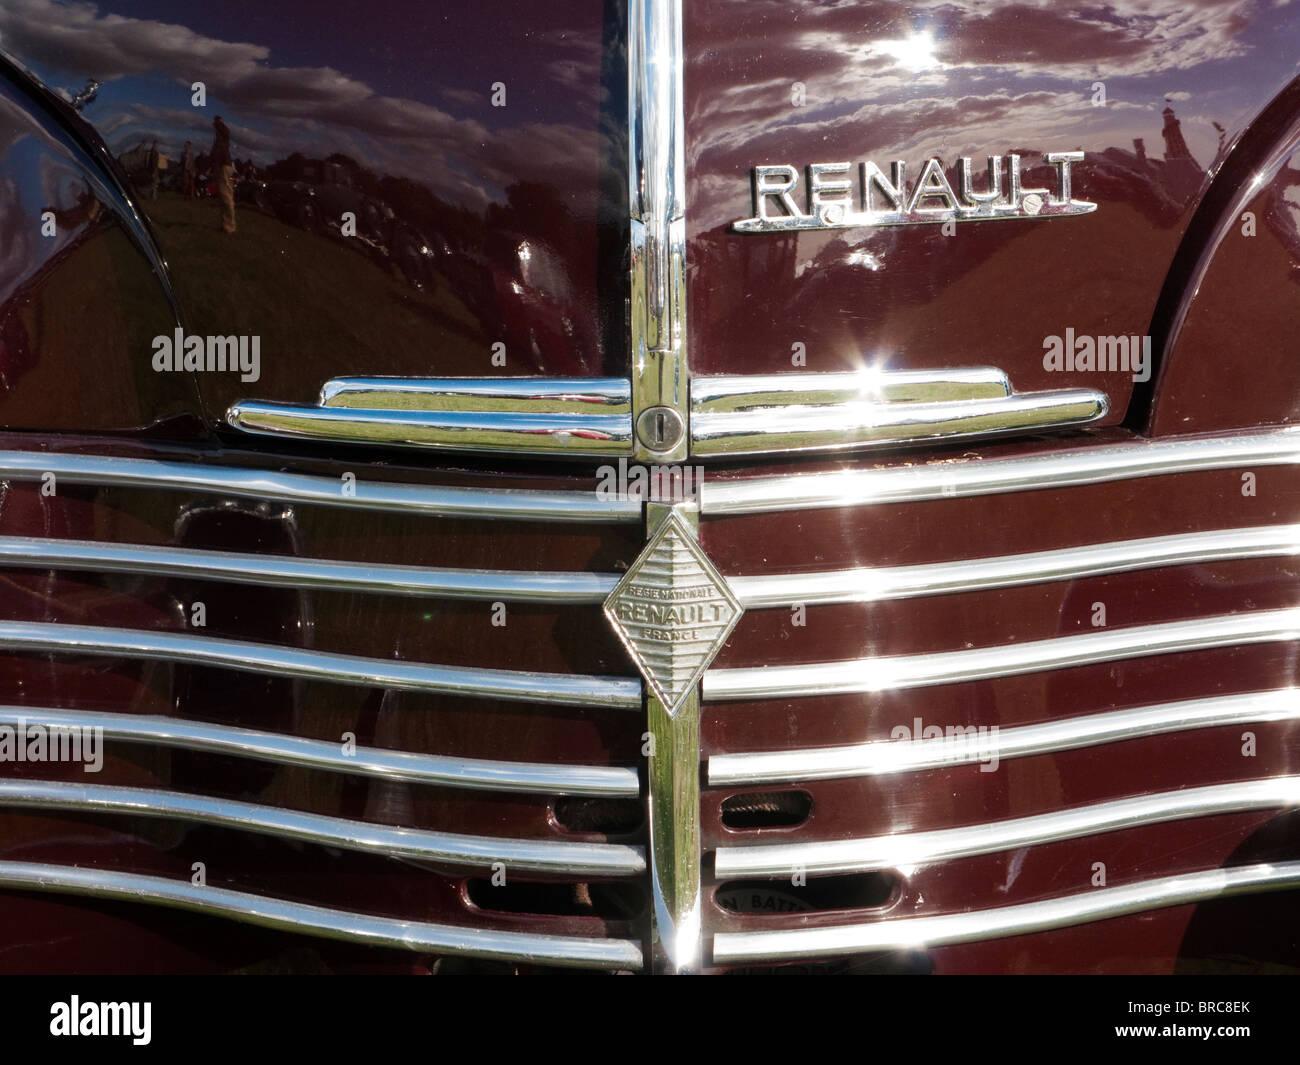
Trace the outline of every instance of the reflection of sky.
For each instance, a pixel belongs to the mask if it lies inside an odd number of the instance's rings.
[[[83,111],[117,154],[157,137],[164,152],[175,157],[187,138],[203,151],[212,143],[211,117],[221,113],[231,127],[233,154],[265,164],[297,151],[317,156],[340,150],[378,171],[415,178],[453,199],[480,207],[522,176],[521,158],[553,171],[551,181],[570,179],[590,187],[598,154],[601,6],[585,6],[586,24],[567,28],[544,7],[499,2],[490,21],[473,5],[411,4],[385,0],[346,4],[302,0],[213,2],[142,0],[6,0],[0,7],[0,47],[23,62],[50,86],[69,95],[92,77],[103,83],[98,98]],[[492,108],[488,98],[495,80],[507,84],[508,107]],[[207,108],[190,107],[190,84],[202,80],[207,87]]]
[[[796,164],[844,159],[943,158],[1037,149],[1132,150],[1134,138],[1143,138],[1149,157],[1164,157],[1162,109],[1171,102],[1190,151],[1202,167],[1208,167],[1218,152],[1221,124],[1230,140],[1297,74],[1298,7],[1283,0],[1212,0],[1190,5],[1180,0],[1112,0],[1103,7],[1075,7],[1053,0],[988,0],[959,4],[941,0],[913,0],[904,7],[882,4],[825,5],[803,0],[713,0],[700,8],[687,7],[687,62],[707,71],[707,93],[691,94],[688,68],[688,130],[699,134],[687,148],[699,168],[690,209],[696,225],[707,229],[736,217],[735,177],[761,162]],[[820,143],[825,146],[816,158],[791,157],[791,148]],[[1107,106],[1092,106],[1092,84],[1104,82]],[[791,107],[791,84],[804,82],[804,106]]]

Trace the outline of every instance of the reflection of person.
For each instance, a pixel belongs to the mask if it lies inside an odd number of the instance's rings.
[[[186,141],[184,147],[180,163],[181,171],[181,190],[183,195],[189,199],[195,196],[195,158],[190,140]]]
[[[230,150],[230,131],[219,115],[213,120],[214,132],[214,139],[210,155],[216,181],[221,214],[221,229],[227,233],[236,232],[233,179],[234,175],[234,165]]]
[[[148,168],[150,175],[150,198],[156,200],[160,183],[160,161],[157,141],[154,140],[148,155]]]

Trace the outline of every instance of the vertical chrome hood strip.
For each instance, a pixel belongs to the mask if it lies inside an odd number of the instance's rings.
[[[681,0],[629,0],[629,200],[631,212],[631,344],[633,415],[636,427],[636,458],[646,461],[683,459],[689,451],[689,381],[686,334],[684,172],[684,116]]]

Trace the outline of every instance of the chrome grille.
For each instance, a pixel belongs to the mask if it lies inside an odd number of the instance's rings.
[[[441,826],[310,812],[270,799],[244,799],[150,786],[52,778],[0,778],[0,810],[49,817],[91,815],[115,827],[144,820],[208,827],[304,846],[371,856],[411,875],[459,880],[504,869],[514,881],[639,881],[646,873],[645,847],[636,830],[601,842],[559,831],[526,838]],[[74,624],[64,620],[0,620],[0,644],[10,653],[83,663],[157,662],[168,668],[203,669],[386,693],[408,691],[490,705],[516,702],[542,722],[534,731],[544,737],[546,716],[584,707],[633,737],[640,735],[641,681],[635,678],[440,664],[385,657],[187,631]],[[619,578],[617,573],[378,565],[356,560],[220,551],[212,548],[53,537],[0,537],[0,566],[43,580],[78,574],[158,587],[262,586],[306,593],[394,597],[409,612],[443,601],[503,602],[531,609],[585,608],[598,620],[598,606]],[[150,759],[166,752],[190,752],[392,786],[441,789],[548,805],[562,797],[639,802],[641,775],[635,764],[585,764],[472,757],[361,744],[345,752],[340,743],[289,731],[159,714],[118,712],[111,704],[83,700],[74,706],[0,706],[0,726],[102,730],[111,755],[134,748]],[[511,931],[509,917],[465,912],[458,923],[315,904],[225,885],[202,886],[132,870],[2,860],[0,882],[6,888],[117,898],[218,914],[269,927],[435,954],[598,969],[640,969],[643,949],[634,923],[579,918],[594,934],[572,935],[575,918],[531,916],[527,931]],[[267,501],[432,520],[491,518],[499,529],[513,521],[608,525],[639,517],[639,507],[603,500],[592,490],[493,489],[367,481],[346,495],[337,476],[280,472],[197,462],[165,462],[105,456],[3,452],[0,469],[11,494],[25,484],[35,498],[41,475],[52,472],[59,482],[143,498],[194,499]]]
[[[885,739],[886,726],[932,691],[946,693],[936,705],[973,708],[959,724],[972,730],[1006,721],[987,684],[1008,676],[1035,682],[1015,689],[1026,704],[995,739],[999,760],[1118,750],[1118,744],[1185,737],[1216,728],[1256,729],[1300,720],[1300,694],[1284,677],[1300,632],[1300,610],[1265,609],[1245,598],[1228,613],[1197,613],[1153,624],[1123,623],[1003,644],[991,639],[942,651],[789,661],[756,660],[740,628],[726,659],[703,679],[704,849],[712,883],[706,883],[706,946],[712,965],[721,969],[908,952],[1053,930],[1242,893],[1288,890],[1300,886],[1300,862],[1241,864],[1211,869],[1180,867],[1175,857],[1160,858],[1137,880],[1012,903],[988,885],[981,902],[959,910],[928,901],[928,887],[982,856],[1023,856],[1031,850],[1174,823],[1219,818],[1228,839],[1297,806],[1296,778],[1241,760],[1227,768],[1199,762],[1173,787],[1152,788],[1142,774],[1099,801],[1044,803],[1042,813],[997,818],[1002,793],[982,788],[975,766],[989,754],[977,741],[955,749],[951,737]],[[787,535],[796,544],[804,512],[836,507],[847,523],[873,507],[892,506],[899,527],[913,528],[897,508],[926,503],[1051,491],[1065,508],[1072,489],[1168,476],[1278,467],[1293,500],[1300,436],[1287,430],[1230,436],[1069,446],[1029,454],[744,478],[710,477],[701,488],[702,539],[708,549],[733,519],[771,514],[765,525],[745,525],[736,542]],[[1201,529],[1000,555],[978,554],[908,564],[834,568],[809,550],[810,570],[727,573],[728,583],[748,611],[841,608],[836,622],[876,617],[874,604],[894,603],[893,619],[927,600],[958,605],[967,594],[1153,572],[1170,567],[1221,567],[1261,559],[1278,578],[1296,577],[1297,526],[1289,523]],[[1099,688],[1090,706],[1054,706],[1046,683],[1060,671],[1202,653],[1236,653],[1252,645],[1276,646],[1282,683],[1255,676],[1257,690],[1202,691],[1194,698],[1146,703]],[[803,913],[783,907],[799,880],[887,874],[898,886],[884,903]],[[799,788],[810,797],[812,818],[795,825],[724,827],[712,819],[750,793],[786,795]],[[817,713],[840,722],[846,742],[791,744],[781,738],[806,733]],[[774,905],[772,913],[737,911],[718,902],[745,892]],[[896,813],[844,807],[845,797],[869,795],[900,805]],[[908,801],[945,796],[916,814]],[[860,642],[875,646],[866,626]]]

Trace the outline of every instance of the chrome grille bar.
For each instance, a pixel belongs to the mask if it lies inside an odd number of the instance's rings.
[[[728,582],[747,609],[752,608],[865,602],[1003,588],[1043,582],[1077,579],[1149,568],[1300,554],[1300,525],[1278,525],[1255,528],[1220,530],[1105,543],[1031,553],[897,567],[847,569],[838,571],[729,577]]]
[[[451,411],[526,414],[570,414],[623,416],[631,424],[631,386],[624,378],[543,378],[539,377],[477,378],[340,377],[326,382],[321,391],[321,404],[327,407],[447,412]]]
[[[932,403],[1006,397],[1013,393],[1007,373],[994,367],[966,367],[931,371],[848,372],[723,375],[696,377],[691,382],[692,410],[711,415],[782,406],[839,405],[869,403]]]
[[[278,899],[215,886],[196,886],[186,881],[109,870],[0,860],[0,887],[16,890],[57,892],[165,906],[230,918],[276,930],[413,951],[560,966],[575,966],[638,971],[642,966],[641,944],[630,940],[592,937],[562,936],[483,929],[364,914]]]
[[[384,825],[232,800],[149,788],[91,785],[49,781],[0,779],[0,806],[41,810],[69,810],[186,820],[302,842],[462,868],[486,870],[499,861],[520,872],[561,876],[630,877],[646,871],[644,852],[639,848],[626,845],[481,837]]]
[[[340,478],[205,464],[51,452],[0,451],[0,479],[38,479],[46,472],[73,484],[171,489],[209,493],[220,496],[444,517],[577,522],[639,522],[640,500],[601,497],[595,492],[420,485],[358,479],[347,493]]]
[[[551,414],[449,410],[383,409],[305,406],[246,400],[230,406],[225,418],[232,426],[246,432],[282,438],[409,446],[488,453],[564,454],[586,456],[615,456],[631,454],[632,422],[629,414]]]
[[[704,674],[703,696],[716,700],[730,700],[853,694],[980,680],[1129,659],[1264,642],[1288,641],[1300,638],[1300,607],[1137,626],[968,650],[783,666],[715,669]]]
[[[1034,816],[961,827],[867,838],[770,845],[719,847],[716,852],[717,877],[789,876],[793,870],[819,875],[914,867],[934,862],[1031,846],[1179,820],[1266,809],[1288,808],[1300,804],[1300,777],[1288,776],[1155,793],[1064,809]]]
[[[41,651],[62,654],[100,654],[168,661],[354,685],[539,703],[640,710],[641,683],[633,679],[450,666],[369,658],[182,633],[44,623],[4,621],[0,623],[0,646],[10,651]]]
[[[634,768],[498,761],[433,755],[358,746],[353,753],[343,754],[340,743],[169,717],[74,710],[6,706],[0,708],[0,724],[20,729],[29,724],[62,729],[100,729],[106,740],[178,748],[336,772],[463,789],[578,796],[635,798],[639,793],[639,776]]]
[[[1249,466],[1289,465],[1300,461],[1300,427],[1227,436],[1132,441],[1119,444],[1074,448],[1033,456],[935,462],[918,466],[898,466],[869,470],[850,470],[730,480],[708,479],[700,487],[700,507],[706,517],[792,510],[845,507],[1058,488],[1144,477]]]
[[[1222,897],[1300,887],[1300,861],[1200,871],[1085,892],[1037,902],[960,913],[784,930],[715,934],[713,941],[713,961],[721,966],[931,947],[1047,931],[1146,911]]]
[[[1000,760],[1051,753],[1157,735],[1223,725],[1300,719],[1300,689],[1288,689],[1160,704],[999,729],[995,738],[984,744],[941,739],[873,742],[853,745],[794,750],[713,755],[708,762],[709,785],[743,785],[796,782],[915,771],[985,760],[994,752]]]
[[[227,581],[246,584],[460,599],[491,599],[558,604],[600,604],[617,583],[618,575],[554,572],[501,571],[404,566],[305,558],[268,554],[240,553],[161,546],[90,541],[0,536],[0,566],[79,569]]]

